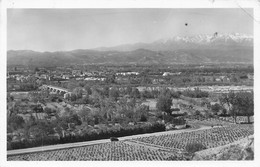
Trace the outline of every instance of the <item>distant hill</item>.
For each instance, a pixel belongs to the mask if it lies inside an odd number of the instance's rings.
[[[113,47],[105,47],[97,48],[94,50],[107,51],[111,50],[124,51],[131,51],[142,48],[154,51],[170,51],[182,49],[210,49],[208,48],[217,49],[222,49],[224,48],[229,49],[233,49],[241,47],[239,46],[248,47],[252,47],[253,45],[253,36],[242,34],[234,33],[236,34],[216,34],[216,33],[212,35],[207,35],[185,36],[175,36],[171,38],[163,39],[150,43],[141,43],[129,44],[121,45]]]
[[[249,36],[236,34],[234,35],[218,35],[213,36],[203,35],[192,37],[176,37],[165,40],[159,40],[152,43],[143,43],[124,45],[107,48],[98,48],[91,50],[78,50],[59,52],[38,52],[26,50],[11,50],[7,52],[7,65],[22,65],[45,66],[56,66],[76,64],[141,64],[145,65],[162,64],[179,64],[183,63],[192,64],[215,63],[253,63],[253,38]]]

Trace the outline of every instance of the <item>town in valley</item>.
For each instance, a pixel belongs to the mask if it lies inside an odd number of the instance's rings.
[[[8,20],[7,24],[8,34],[6,86],[7,150],[7,161],[147,161],[237,160],[254,160],[254,53],[253,20],[247,15],[253,13],[253,9],[195,9],[40,9],[7,9]],[[235,21],[238,14],[241,22]]]

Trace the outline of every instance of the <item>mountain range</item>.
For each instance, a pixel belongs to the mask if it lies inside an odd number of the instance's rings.
[[[7,53],[7,65],[18,65],[41,66],[58,66],[76,64],[140,64],[144,65],[163,64],[193,64],[216,63],[246,63],[253,64],[253,36],[242,34],[216,34],[210,35],[184,36],[177,36],[166,39],[162,39],[149,43],[139,43],[122,45],[111,47],[103,47],[83,50],[83,49],[69,51],[49,52],[39,52],[28,50],[9,50]]]

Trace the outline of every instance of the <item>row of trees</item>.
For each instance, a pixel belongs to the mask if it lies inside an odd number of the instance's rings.
[[[73,89],[71,94],[67,98],[68,100],[73,101],[77,101],[83,98],[85,98],[84,102],[88,102],[88,98],[94,98],[98,96],[100,96],[104,98],[109,98],[115,101],[116,101],[119,99],[120,95],[121,97],[127,95],[132,98],[141,98],[140,93],[138,89],[134,87],[129,86],[125,88],[112,87],[106,86],[94,86],[90,87],[89,85],[84,85],[84,87],[77,87]]]
[[[216,104],[211,106],[211,109],[215,115],[216,114],[221,110],[223,115],[227,114],[231,115],[234,119],[235,123],[237,122],[236,118],[238,117],[236,116],[247,116],[248,120],[248,123],[250,123],[250,116],[254,116],[254,95],[252,90],[251,92],[241,91],[236,93],[232,91],[230,93],[224,94],[219,98],[220,104],[216,103]],[[172,101],[171,90],[165,89],[159,94],[156,106],[159,111],[164,111],[167,115],[171,115],[172,109],[171,111]],[[196,92],[204,94],[204,92],[199,90],[200,89],[194,89],[196,90],[192,92],[198,93]]]
[[[59,144],[70,143],[87,141],[105,139],[110,138],[111,136],[115,137],[119,137],[139,134],[157,132],[164,131],[165,129],[165,125],[163,124],[157,123],[153,123],[151,124],[144,124],[131,126],[121,127],[115,127],[104,129],[99,129],[86,131],[86,132],[80,135],[68,135],[58,138],[60,139],[54,138],[45,138],[47,137],[38,138],[35,140],[25,140],[18,142],[8,142],[8,146],[7,148],[8,150],[17,149],[27,148],[40,146],[47,145]]]
[[[182,94],[182,95],[193,98],[199,98],[208,97],[209,95],[209,93],[205,91],[200,90],[199,88],[196,88],[193,90],[188,89],[183,91]]]
[[[220,103],[224,106],[226,105],[229,113],[234,119],[236,123],[236,120],[237,116],[241,115],[243,116],[247,116],[248,120],[248,123],[250,123],[250,116],[253,116],[254,114],[254,95],[253,91],[249,92],[243,91],[236,93],[232,91],[230,93],[224,94],[220,97]]]

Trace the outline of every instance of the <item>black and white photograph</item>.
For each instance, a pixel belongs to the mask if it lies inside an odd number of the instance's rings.
[[[0,130],[5,150],[2,150],[6,163],[21,161],[169,161],[191,161],[195,162],[202,161],[239,161],[254,162],[256,158],[255,135],[257,119],[255,115],[255,100],[257,88],[255,74],[258,59],[256,53],[256,31],[255,26],[260,24],[256,9],[252,4],[260,4],[258,0],[243,6],[243,2],[236,1],[232,7],[213,7],[218,1],[207,1],[210,7],[185,7],[185,2],[182,7],[172,5],[160,7],[132,6],[100,6],[88,7],[87,3],[81,7],[56,7],[53,0],[53,7],[15,7],[15,4],[5,2],[5,33],[6,37],[4,47],[5,57],[2,69],[4,88],[2,112],[4,128]]]

